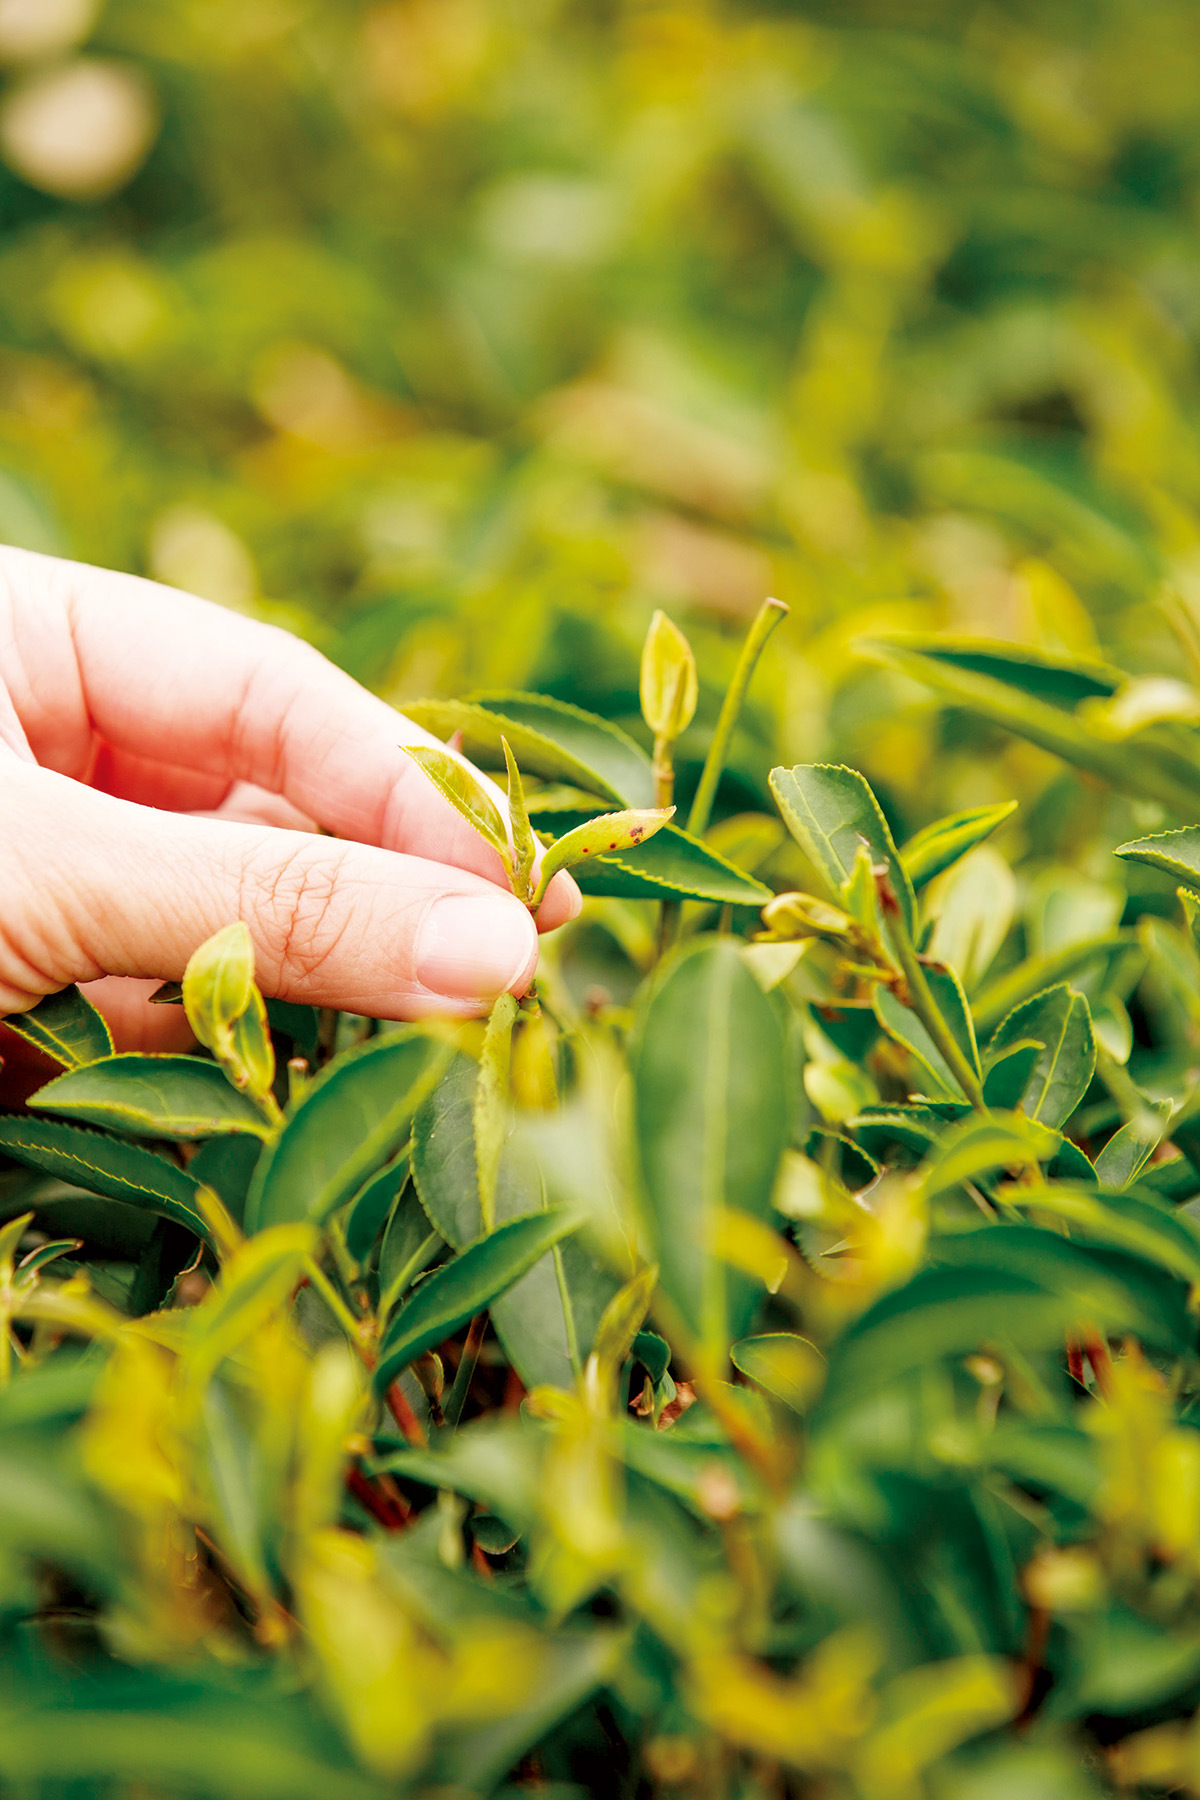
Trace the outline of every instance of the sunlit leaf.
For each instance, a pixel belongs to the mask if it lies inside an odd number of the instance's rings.
[[[28,1012],[8,1014],[3,1021],[9,1029],[66,1068],[77,1067],[111,1055],[114,1047],[107,1023],[76,986],[45,997]]]
[[[270,1134],[270,1129],[255,1102],[232,1087],[216,1064],[194,1057],[126,1053],[102,1058],[51,1080],[30,1099],[35,1108],[98,1125],[130,1137],[195,1139],[230,1133]]]
[[[1017,810],[1017,801],[968,809],[937,821],[919,832],[899,849],[900,858],[915,890],[921,888],[987,838]]]
[[[508,836],[500,809],[482,782],[461,759],[435,746],[407,745],[403,747],[441,794],[470,825],[507,861],[510,855]]]
[[[597,815],[549,844],[543,855],[540,878],[532,902],[535,907],[539,903],[555,873],[597,855],[614,856],[620,862],[663,828],[673,816],[674,807],[645,809]]]

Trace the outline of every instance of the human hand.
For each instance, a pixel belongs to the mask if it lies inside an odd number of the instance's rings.
[[[166,1047],[181,1028],[177,1009],[146,1006],[150,983],[179,978],[192,951],[222,925],[244,918],[254,942],[259,984],[267,995],[386,1018],[480,1014],[501,991],[525,992],[537,966],[535,922],[509,889],[498,857],[437,793],[401,746],[434,740],[290,634],[154,583],[0,547],[0,856],[0,1015],[23,1010],[72,982],[98,982],[92,994],[126,1045]],[[579,912],[579,890],[560,873],[538,913],[537,930],[553,928]]]

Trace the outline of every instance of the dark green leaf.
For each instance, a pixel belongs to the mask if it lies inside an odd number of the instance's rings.
[[[5,1015],[4,1022],[8,1028],[63,1066],[73,1068],[113,1054],[114,1044],[106,1022],[76,986],[45,997],[30,1011]]]
[[[1040,1041],[1031,1038],[1008,1044],[989,1060],[984,1078],[984,1097],[989,1107],[1011,1110],[1021,1102],[1044,1048]]]
[[[432,1273],[397,1312],[389,1324],[374,1377],[377,1388],[385,1389],[400,1371],[424,1351],[436,1345],[486,1307],[514,1283],[557,1242],[576,1227],[578,1220],[564,1209],[553,1209],[508,1221]]]
[[[1096,1051],[1089,1010],[1084,995],[1062,984],[1033,997],[1010,1013],[999,1025],[988,1048],[989,1065],[996,1062],[1002,1053],[1031,1039],[1044,1045],[1020,1099],[1024,1112],[1057,1129],[1065,1125],[1086,1092],[1095,1069]]]
[[[474,760],[503,767],[502,736],[507,738],[522,773],[565,783],[623,805],[653,805],[654,787],[649,757],[616,726],[566,704],[538,696],[515,694],[488,694],[471,701],[420,701],[406,706],[407,716],[444,739],[461,730],[464,753]]]
[[[373,1041],[339,1056],[315,1079],[260,1162],[247,1203],[247,1229],[253,1231],[289,1220],[323,1219],[390,1159],[409,1134],[413,1115],[432,1090],[449,1060],[449,1049],[414,1026]]]
[[[825,878],[831,899],[840,900],[842,885],[852,876],[860,844],[865,843],[876,866],[886,865],[904,923],[911,938],[914,929],[915,901],[912,887],[879,804],[864,777],[851,769],[830,765],[798,765],[790,769],[776,768],[770,773],[771,788],[785,823],[818,873]]]
[[[771,890],[744,872],[706,844],[669,823],[631,851],[590,855],[572,868],[573,877],[584,893],[601,897],[633,899],[695,898],[716,903],[760,907],[771,898]],[[586,812],[555,811],[538,813],[537,828],[556,834],[572,831],[591,818]]]
[[[908,1049],[928,1077],[932,1098],[963,1099],[962,1090],[918,1015],[899,1001],[891,989],[878,985],[874,997],[875,1013],[885,1031]],[[971,1067],[980,1074],[979,1056],[969,1010],[958,979],[950,969],[929,966],[924,974],[936,1004]]]
[[[1141,1115],[1128,1121],[1115,1132],[1095,1158],[1096,1175],[1101,1186],[1108,1189],[1122,1189],[1128,1187],[1137,1177],[1163,1138],[1172,1112],[1172,1102],[1167,1100],[1154,1104],[1148,1103]]]
[[[349,1205],[345,1223],[346,1247],[352,1257],[361,1262],[368,1256],[379,1232],[397,1200],[410,1171],[410,1153],[407,1147],[364,1185]]]
[[[238,1092],[215,1063],[183,1055],[119,1054],[105,1057],[55,1078],[32,1095],[30,1104],[40,1110],[91,1123],[130,1137],[196,1139],[231,1133],[249,1133],[265,1138],[271,1131],[261,1111],[246,1093]]]
[[[731,940],[707,939],[692,944],[665,964],[639,1009],[632,1055],[636,1143],[645,1197],[652,1259],[659,1264],[662,1289],[692,1331],[720,1356],[750,1325],[760,1293],[754,1283],[728,1267],[707,1248],[717,1212],[726,1207],[768,1219],[774,1180],[787,1139],[790,1101],[786,1069],[787,1052],[779,1014],[748,972]]]
[[[197,1182],[190,1174],[142,1147],[86,1128],[24,1116],[0,1116],[0,1150],[30,1167],[40,1169],[89,1192],[122,1201],[185,1225],[205,1241],[210,1241],[208,1227],[196,1205]]]

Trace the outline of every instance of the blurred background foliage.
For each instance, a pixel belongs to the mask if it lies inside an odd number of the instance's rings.
[[[805,5],[653,0],[0,0],[0,537],[152,575],[292,625],[392,699],[496,683],[535,686],[620,718],[636,713],[636,652],[655,604],[687,621],[710,686],[682,761],[696,763],[744,620],[768,591],[794,609],[736,756],[730,805],[760,793],[768,746],[784,761],[833,755],[865,768],[906,829],[948,806],[1055,789],[1048,819],[1061,836],[1078,796],[1041,753],[940,713],[921,690],[855,659],[865,629],[947,626],[1115,660],[1131,671],[1178,670],[1182,652],[1162,603],[1200,609],[1200,443],[1197,401],[1200,12],[1186,0],[809,0]]]

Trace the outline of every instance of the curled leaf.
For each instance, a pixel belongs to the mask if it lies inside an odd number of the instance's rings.
[[[641,844],[661,829],[673,817],[674,807],[646,809],[636,809],[599,815],[585,822],[551,844],[544,854],[539,882],[530,905],[535,908],[539,905],[554,874],[593,854],[628,850]]]
[[[537,859],[538,846],[531,827],[523,785],[518,767],[507,737],[501,736],[501,744],[504,752],[508,776],[508,798],[513,847],[513,861],[512,880],[514,891],[520,898],[528,900],[530,893],[531,876]]]

